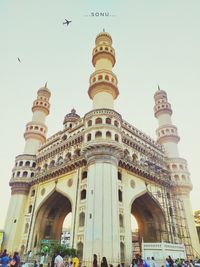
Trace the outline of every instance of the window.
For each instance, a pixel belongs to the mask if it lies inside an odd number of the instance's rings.
[[[117,134],[115,134],[115,141],[117,141],[118,143],[119,139],[119,138]]]
[[[84,226],[85,222],[85,213],[83,212],[82,211],[79,215],[79,226],[82,227]]]
[[[27,234],[28,232],[29,224],[27,222],[25,226],[24,234]]]
[[[102,137],[102,133],[99,131],[95,133],[95,138],[101,138]]]
[[[110,118],[106,118],[106,124],[111,124],[111,119]]]
[[[87,171],[84,171],[82,174],[82,180],[87,178]]]
[[[34,175],[33,171],[30,176],[31,177],[35,176]]]
[[[117,128],[119,125],[118,121],[115,120],[114,123],[114,124]]]
[[[97,118],[95,121],[96,124],[102,124],[102,119],[101,118]]]
[[[32,198],[35,194],[35,192],[34,188],[31,192],[31,196]]]
[[[32,205],[30,205],[28,211],[28,213],[31,213],[32,211]]]
[[[118,199],[121,203],[122,201],[122,191],[120,190],[118,190]]]
[[[120,227],[124,227],[123,222],[123,215],[121,213],[119,216],[119,221]]]
[[[120,180],[122,180],[122,176],[121,172],[118,171],[118,180],[122,181]]]
[[[84,188],[81,192],[81,200],[87,199],[86,198],[86,190]]]
[[[32,167],[36,167],[36,163],[34,161],[32,164]]]
[[[23,161],[20,161],[19,164],[19,166],[23,166]]]
[[[28,172],[26,171],[23,172],[23,177],[27,177],[28,176]]]
[[[91,134],[90,132],[87,136],[87,141],[91,141]]]
[[[106,138],[111,139],[111,132],[107,131],[106,134]]]
[[[88,127],[91,126],[92,126],[92,120],[89,120],[88,123]]]

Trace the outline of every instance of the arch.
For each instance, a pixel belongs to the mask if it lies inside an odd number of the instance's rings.
[[[111,124],[111,118],[106,118],[106,124]]]
[[[22,175],[23,177],[27,177],[28,176],[28,172],[26,171],[24,171]]]
[[[89,120],[87,124],[89,126],[87,127],[92,126],[92,120]]]
[[[36,166],[36,162],[33,162],[32,165],[33,168],[37,167]]]
[[[85,213],[83,212],[82,211],[79,215],[79,226],[82,227],[84,226],[85,222]]]
[[[98,131],[95,133],[95,138],[97,138],[97,139],[102,137],[102,132]]]
[[[23,161],[20,161],[19,164],[19,166],[23,166]]]
[[[135,218],[138,224],[138,235],[140,239],[143,238],[144,242],[150,242],[148,243],[154,242],[169,241],[169,236],[167,233],[166,221],[164,212],[161,207],[158,201],[151,196],[148,192],[146,192],[134,200],[131,206],[131,213]]]
[[[108,131],[106,133],[106,138],[111,139],[111,133],[112,132]]]
[[[117,141],[119,141],[119,137],[116,133],[115,136],[115,141],[119,142]]]
[[[121,182],[122,178],[122,174],[119,170],[118,173],[118,180],[120,180]]]
[[[98,118],[100,117],[96,118],[95,123],[96,124],[102,124],[102,118]]]
[[[91,141],[91,138],[92,136],[90,132],[87,136],[87,141]]]
[[[117,128],[119,125],[118,121],[116,120],[115,119],[114,124]]]
[[[31,197],[35,196],[35,190],[34,188],[31,192]]]
[[[62,232],[62,228],[65,217],[72,211],[72,205],[70,200],[68,197],[61,193],[56,190],[55,190],[49,194],[41,203],[39,207],[37,208],[36,213],[34,228],[32,237],[36,238],[37,236],[37,244],[40,244],[41,240],[46,239],[57,241],[60,241],[60,237]],[[34,239],[33,239],[32,243],[35,243]]]
[[[30,161],[26,161],[25,164],[26,167],[29,167],[30,165]]]

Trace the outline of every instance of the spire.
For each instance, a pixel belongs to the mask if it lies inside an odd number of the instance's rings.
[[[160,92],[160,87],[158,83],[158,89]]]
[[[47,88],[47,81],[45,84],[45,88]]]

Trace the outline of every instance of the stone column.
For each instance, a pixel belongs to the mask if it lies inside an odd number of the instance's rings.
[[[104,255],[110,263],[116,263],[120,261],[120,252],[119,211],[118,188],[118,178],[117,174],[118,170],[118,159],[121,152],[121,148],[119,144],[116,146],[104,143],[102,144],[86,146],[85,151],[86,158],[88,159],[88,176],[86,208],[85,233],[84,240],[84,247],[83,260],[86,262],[92,260],[92,255],[97,254],[101,259]]]

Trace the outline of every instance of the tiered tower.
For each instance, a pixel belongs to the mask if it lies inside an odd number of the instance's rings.
[[[164,146],[168,164],[168,167],[171,173],[171,179],[173,183],[173,191],[174,195],[182,204],[184,208],[186,223],[180,230],[180,234],[183,238],[182,242],[184,242],[187,249],[189,243],[187,237],[190,236],[193,249],[199,253],[200,251],[198,239],[191,206],[189,193],[192,189],[192,186],[190,178],[190,174],[187,168],[187,161],[179,156],[178,143],[180,139],[177,132],[177,128],[174,124],[173,126],[171,118],[172,112],[171,105],[168,101],[166,92],[158,87],[158,89],[154,96],[155,102],[154,110],[154,114],[158,121],[159,126],[156,131],[157,135],[157,141]],[[177,209],[177,212],[181,212],[181,208]],[[189,233],[186,231],[189,230]],[[184,222],[181,223],[184,224]]]
[[[26,128],[24,135],[25,140],[26,140],[24,152],[23,154],[17,156],[15,160],[15,166],[12,171],[12,177],[10,181],[11,191],[11,195],[5,228],[5,233],[6,239],[4,245],[12,251],[17,249],[16,245],[20,242],[22,234],[22,226],[24,223],[24,213],[30,186],[30,180],[34,177],[35,173],[36,163],[36,154],[41,144],[45,142],[46,139],[47,127],[45,124],[45,119],[49,112],[50,105],[49,100],[51,94],[45,83],[45,86],[39,89],[37,93],[37,99],[33,103],[32,109],[33,115],[31,122],[27,123]],[[7,241],[7,236],[10,238]]]
[[[104,32],[100,33],[96,38],[96,45],[93,50],[92,59],[93,66],[95,67],[95,70],[90,77],[90,86],[88,92],[89,96],[93,101],[93,109],[105,108],[114,109],[114,99],[116,99],[119,93],[117,86],[117,79],[116,75],[112,71],[113,66],[114,68],[115,62],[115,51],[112,45],[112,39],[110,35],[104,31]]]

